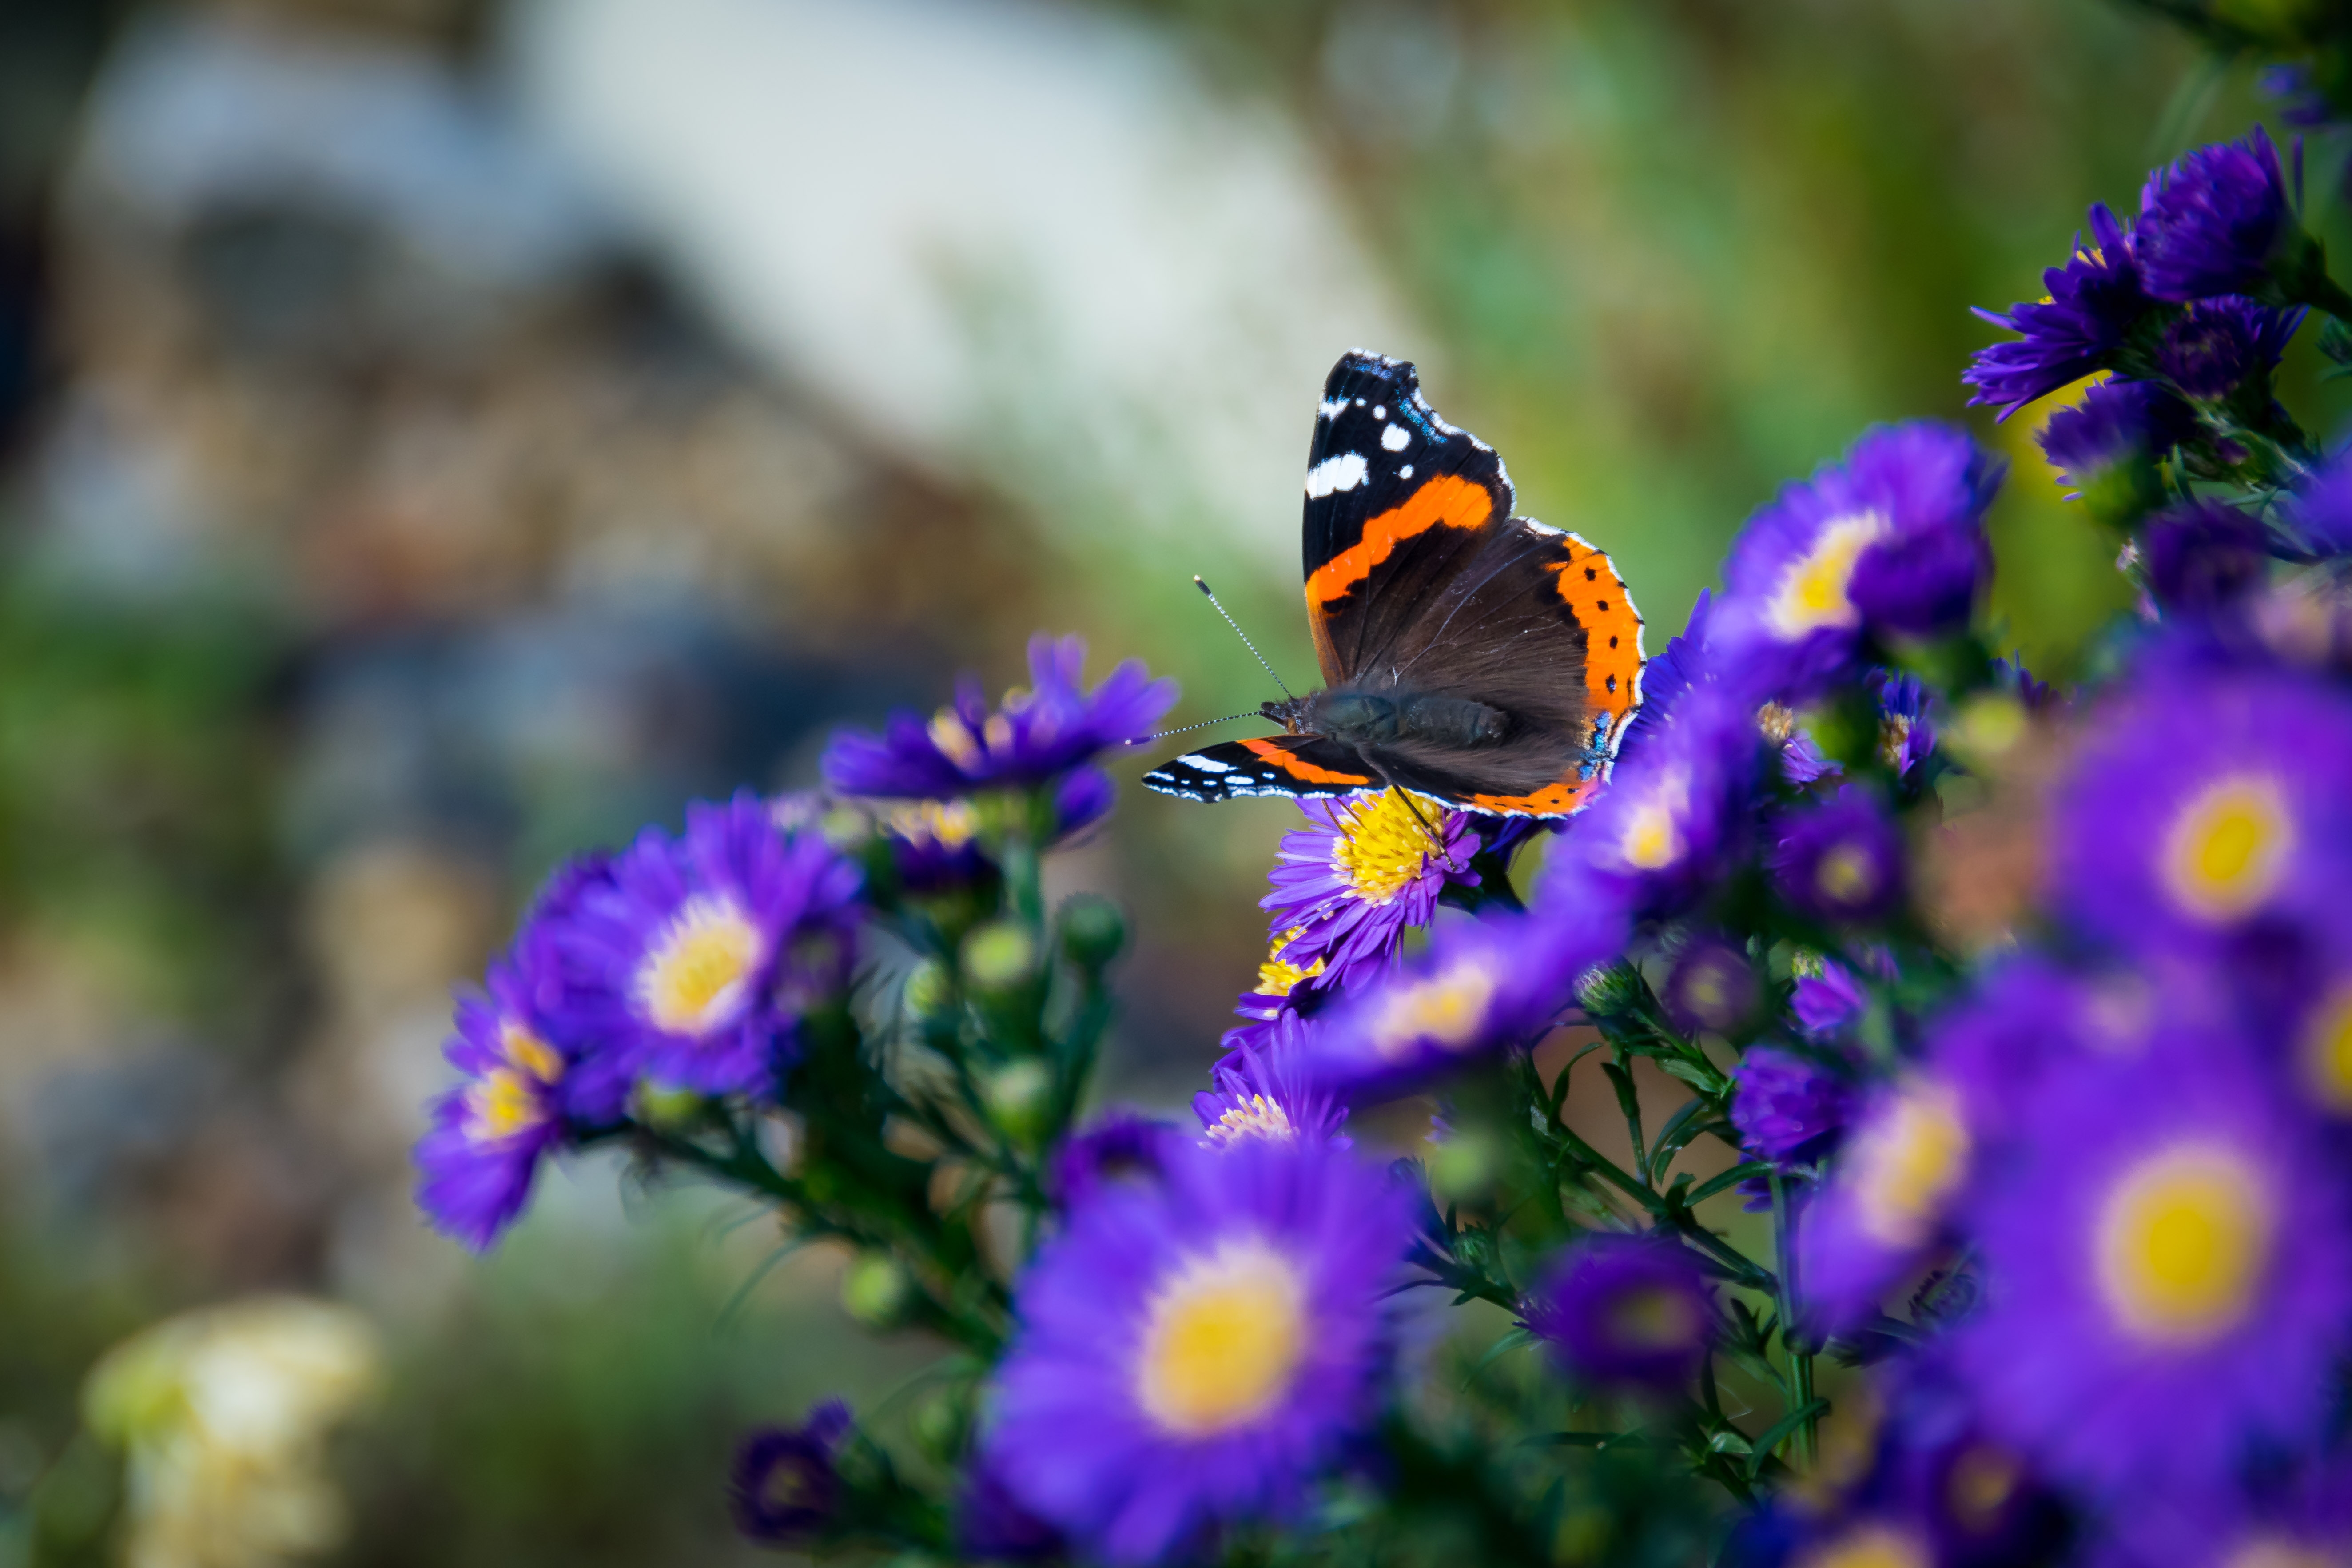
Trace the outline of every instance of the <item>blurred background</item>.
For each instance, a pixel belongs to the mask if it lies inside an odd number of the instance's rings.
[[[2261,112],[2252,84],[2158,23],[2104,0],[260,0],[206,5],[32,0],[0,9],[0,1564],[733,1563],[720,1478],[735,1433],[839,1389],[888,1417],[930,1351],[855,1333],[835,1301],[839,1259],[811,1252],[770,1269],[772,1233],[694,1190],[632,1187],[593,1161],[559,1172],[513,1240],[484,1261],[425,1233],[410,1205],[404,1152],[436,1087],[449,1002],[555,859],[733,787],[810,784],[829,727],[940,700],[959,668],[1011,685],[1032,628],[1070,630],[1183,680],[1182,722],[1273,695],[1187,580],[1204,574],[1296,685],[1313,677],[1297,595],[1298,481],[1322,374],[1352,344],[1413,358],[1435,405],[1507,455],[1525,510],[1615,552],[1663,646],[1749,510],[1878,419],[1963,416],[1959,370],[1990,331],[1966,310],[2034,296],[2094,199],[2128,205],[2147,167]],[[1263,948],[1262,878],[1289,805],[1194,806],[1129,790],[1111,826],[1053,873],[1125,901],[1138,931],[1105,1098],[1175,1108],[1195,1086]],[[2032,448],[2033,415],[1974,426],[2016,464],[1996,522],[2007,637],[2043,675],[2066,676],[2122,591]],[[2290,401],[2331,430],[2344,409],[2298,345]],[[240,1448],[188,1423],[226,1388],[247,1419]],[[2333,163],[2314,160],[2318,226],[2347,247]]]

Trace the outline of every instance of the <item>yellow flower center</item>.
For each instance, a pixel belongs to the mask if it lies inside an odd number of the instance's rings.
[[[2305,1030],[2301,1061],[2305,1083],[2323,1106],[2337,1114],[2352,1114],[2352,981],[2339,982],[2318,1005]]]
[[[465,1132],[469,1142],[478,1144],[497,1144],[540,1126],[547,1114],[537,1085],[526,1073],[503,1066],[486,1072],[465,1091]]]
[[[970,773],[982,762],[982,747],[970,728],[952,707],[944,707],[938,710],[928,727],[929,737],[942,754],[955,766]]]
[[[1447,1050],[1459,1050],[1475,1042],[1482,1031],[1499,978],[1488,962],[1475,958],[1462,961],[1439,974],[1391,985],[1369,1031],[1376,1053],[1383,1058],[1392,1058],[1418,1041],[1430,1041]]]
[[[700,895],[683,905],[641,962],[634,989],[643,1016],[667,1033],[702,1036],[734,1019],[747,1002],[751,973],[762,956],[761,934],[730,900]]]
[[[1955,1096],[1941,1084],[1922,1080],[1906,1087],[1854,1139],[1850,1167],[1860,1222],[1864,1233],[1888,1247],[1909,1248],[1924,1243],[1931,1234],[1944,1206],[1966,1174],[1971,1142]]]
[[[1320,955],[1304,966],[1282,961],[1280,954],[1305,931],[1303,927],[1293,927],[1284,931],[1272,942],[1267,958],[1260,965],[1255,991],[1265,995],[1287,995],[1298,984],[1325,973],[1327,960]]]
[[[1239,1105],[1223,1112],[1203,1133],[1207,1141],[1221,1148],[1249,1138],[1284,1143],[1294,1142],[1297,1131],[1282,1106],[1263,1094],[1252,1094]]]
[[[1849,842],[1835,845],[1822,856],[1816,865],[1815,883],[1822,897],[1832,904],[1852,907],[1864,905],[1878,890],[1881,878],[1878,864],[1866,846]]]
[[[1681,1349],[1695,1344],[1703,1327],[1691,1300],[1682,1292],[1661,1288],[1630,1290],[1612,1303],[1607,1319],[1612,1338],[1617,1345],[1631,1351]]]
[[[1681,819],[1689,807],[1689,770],[1678,767],[1664,770],[1647,795],[1627,807],[1617,847],[1619,857],[1628,867],[1645,871],[1661,869],[1678,862],[1685,849]]]
[[[547,1084],[553,1084],[562,1079],[565,1066],[561,1054],[527,1026],[517,1021],[506,1020],[500,1027],[500,1051],[508,1064]]]
[[[2186,1348],[2226,1333],[2245,1319],[2272,1253],[2273,1207],[2263,1180],[2242,1157],[2227,1148],[2189,1146],[2158,1152],[2132,1166],[2105,1199],[2097,1226],[2096,1257],[2103,1299],[2124,1328],[2146,1341]]]
[[[2333,1551],[2276,1536],[2261,1536],[2241,1542],[2223,1560],[2223,1568],[2338,1568],[2348,1560],[2347,1552],[2340,1548]]]
[[[1783,639],[1793,640],[1821,629],[1855,626],[1860,615],[1849,598],[1849,584],[1861,553],[1891,531],[1889,521],[1878,512],[1868,512],[1834,520],[1823,526],[1811,548],[1785,569],[1766,609],[1766,620]]]
[[[1989,1446],[1978,1445],[1967,1448],[1954,1462],[1946,1479],[1946,1499],[1951,1517],[1964,1529],[1981,1532],[1995,1526],[2023,1477],[2020,1464],[2007,1453]]]
[[[2284,873],[2295,840],[2294,823],[2276,782],[2262,775],[2240,774],[2219,780],[2200,792],[2177,815],[2167,836],[2162,860],[2163,879],[2175,902],[2193,916],[2217,922],[2242,918],[2262,906],[2274,892]]]
[[[1137,1395],[1143,1411],[1163,1430],[1183,1437],[1207,1437],[1244,1426],[1268,1413],[1290,1388],[1306,1350],[1305,1287],[1290,1263],[1262,1241],[1234,1242],[1187,1262],[1161,1285],[1149,1309],[1137,1374]]]
[[[1340,830],[1332,848],[1333,863],[1360,900],[1382,906],[1423,875],[1428,859],[1442,851],[1442,844],[1423,819],[1444,811],[1442,806],[1417,807],[1402,791],[1393,789],[1344,804],[1335,815]]]
[[[974,837],[979,828],[978,811],[968,799],[946,801],[911,801],[894,804],[880,814],[879,825],[889,835],[917,845],[934,844],[950,850],[961,847]]]
[[[1801,1559],[1801,1568],[1931,1568],[1936,1559],[1917,1537],[1882,1523],[1864,1523],[1810,1552]]]

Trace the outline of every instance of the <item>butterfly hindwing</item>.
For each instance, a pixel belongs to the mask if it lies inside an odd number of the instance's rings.
[[[1382,786],[1355,756],[1336,743],[1319,737],[1287,734],[1222,743],[1174,758],[1144,774],[1141,783],[1157,792],[1195,800],[1222,800],[1258,795],[1326,798]]]
[[[1308,616],[1325,681],[1333,687],[1357,680],[1511,516],[1514,491],[1501,460],[1491,448],[1440,418],[1420,393],[1415,367],[1403,361],[1351,351],[1331,371],[1319,405],[1306,484],[1303,549]]]

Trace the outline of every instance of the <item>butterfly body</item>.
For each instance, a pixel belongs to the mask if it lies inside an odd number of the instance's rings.
[[[1307,607],[1326,689],[1262,709],[1285,733],[1202,749],[1157,767],[1142,782],[1160,792],[1202,800],[1268,794],[1328,797],[1397,785],[1460,809],[1543,817],[1570,816],[1592,798],[1640,698],[1642,623],[1607,556],[1574,535],[1513,515],[1514,490],[1497,454],[1442,419],[1421,395],[1414,367],[1402,361],[1351,352],[1328,377],[1309,455],[1303,540]]]

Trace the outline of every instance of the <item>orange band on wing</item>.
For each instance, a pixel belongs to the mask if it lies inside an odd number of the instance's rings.
[[[1365,785],[1372,782],[1369,776],[1328,770],[1304,761],[1276,742],[1252,738],[1240,742],[1244,749],[1286,773],[1306,783]]]
[[[1558,592],[1587,635],[1585,667],[1589,700],[1595,710],[1622,717],[1638,705],[1640,675],[1644,662],[1641,646],[1643,622],[1610,558],[1579,537],[1569,533],[1564,542],[1570,560],[1555,570]]]
[[[1453,474],[1434,478],[1423,484],[1403,504],[1369,519],[1360,540],[1317,568],[1306,580],[1306,597],[1312,612],[1347,594],[1391,555],[1400,542],[1440,525],[1466,530],[1483,527],[1491,518],[1494,500],[1484,486]]]
[[[1470,795],[1465,804],[1489,811],[1522,813],[1539,816],[1570,815],[1582,808],[1601,781],[1597,778],[1558,781],[1527,795]]]

